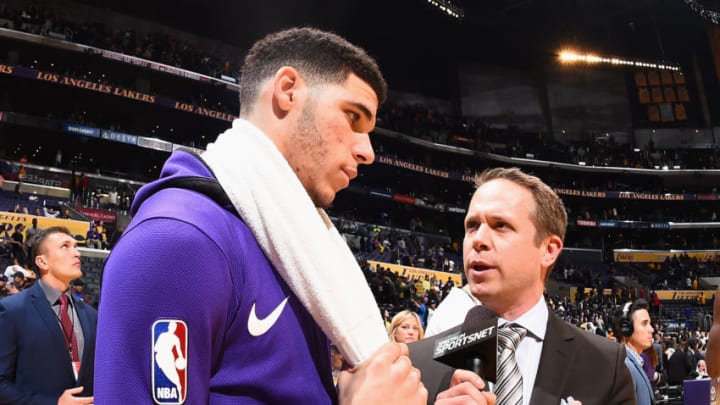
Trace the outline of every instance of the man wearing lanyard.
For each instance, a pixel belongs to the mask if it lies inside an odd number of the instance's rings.
[[[40,404],[44,405],[89,404],[93,403],[93,370],[97,314],[96,310],[83,302],[72,298],[69,289],[70,282],[82,276],[80,257],[75,240],[69,230],[63,227],[51,227],[38,233],[34,240],[35,251],[32,260],[37,267],[41,278],[33,287],[0,302],[0,396],[0,404]]]

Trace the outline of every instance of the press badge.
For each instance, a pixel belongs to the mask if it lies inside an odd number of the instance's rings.
[[[75,377],[75,381],[78,381],[79,377],[80,363],[79,361],[75,361],[71,362],[72,367],[74,376]]]

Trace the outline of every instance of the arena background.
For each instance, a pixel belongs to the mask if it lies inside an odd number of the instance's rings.
[[[91,222],[103,221],[108,249],[83,249],[87,299],[96,302],[103,259],[129,219],[128,206],[136,189],[156,177],[163,162],[175,147],[204,148],[238,113],[237,88],[238,70],[248,46],[263,35],[289,26],[308,25],[333,30],[364,47],[377,58],[390,84],[389,100],[381,109],[372,139],[378,158],[328,210],[363,265],[380,307],[398,311],[420,287],[402,277],[462,278],[462,221],[472,188],[472,174],[491,166],[518,166],[543,178],[556,189],[566,203],[570,220],[566,247],[547,289],[552,308],[578,327],[595,328],[599,317],[609,323],[614,307],[632,297],[658,298],[652,314],[667,338],[702,342],[710,321],[714,290],[720,280],[718,139],[720,134],[720,2],[685,0],[552,0],[452,1],[464,17],[456,19],[437,7],[446,1],[405,0],[332,2],[319,0],[246,2],[204,1],[105,2],[100,0],[36,2],[6,0],[0,4],[0,174],[5,178],[0,198],[1,224],[28,224],[36,208],[44,219],[43,207],[67,212],[81,243]],[[678,389],[665,385],[666,403],[678,400]],[[560,61],[562,51],[581,55],[573,63]],[[29,210],[29,215],[13,213],[16,203]],[[442,298],[425,293],[428,304]]]

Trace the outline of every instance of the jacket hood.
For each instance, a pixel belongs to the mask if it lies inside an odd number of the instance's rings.
[[[160,177],[156,180],[145,185],[139,189],[133,201],[130,214],[134,216],[139,208],[140,204],[138,203],[143,201],[160,189],[164,188],[163,185],[173,179],[179,177],[198,177],[215,178],[212,172],[205,164],[199,156],[192,152],[183,149],[179,149],[174,151],[165,163],[161,171]]]

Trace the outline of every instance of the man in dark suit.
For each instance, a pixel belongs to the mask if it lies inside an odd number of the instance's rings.
[[[77,243],[68,229],[61,227],[51,227],[36,234],[34,260],[41,278],[34,286],[20,293],[0,300],[0,405],[11,404],[37,404],[42,405],[89,404],[93,402],[93,375],[97,312],[87,304],[72,298],[69,289],[70,282],[82,276]]]
[[[495,168],[484,172],[476,178],[476,190],[469,205],[464,224],[465,232],[463,251],[465,272],[470,295],[438,307],[433,320],[440,315],[457,319],[441,321],[444,325],[461,324],[468,310],[478,301],[491,309],[499,316],[498,335],[503,331],[517,343],[516,347],[498,349],[498,381],[494,388],[498,404],[546,405],[566,404],[603,405],[636,403],[631,375],[625,364],[626,353],[623,346],[568,324],[548,311],[543,294],[546,280],[562,249],[568,218],[562,202],[553,190],[536,177],[528,175],[516,168]],[[483,385],[475,375],[456,371],[450,389],[436,398],[443,399],[462,385],[473,385],[479,388]],[[504,367],[512,371],[501,372]]]

